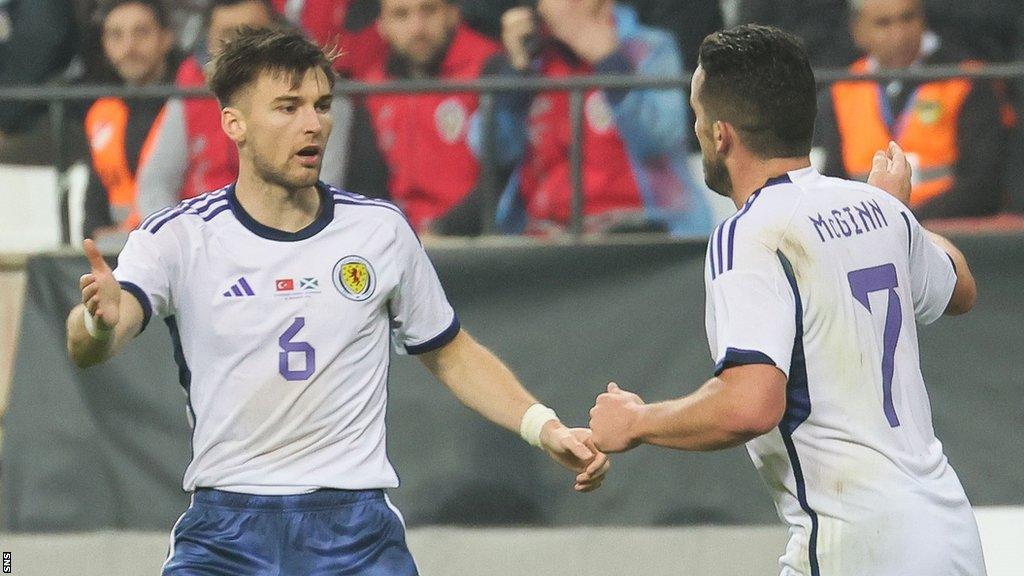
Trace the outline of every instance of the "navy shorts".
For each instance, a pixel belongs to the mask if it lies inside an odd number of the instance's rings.
[[[405,529],[402,519],[386,499],[382,490],[364,490],[356,491],[325,489],[302,495],[268,496],[234,493],[208,489],[196,489],[190,506],[173,527],[171,547],[162,572],[163,576],[312,576],[317,575],[416,576],[418,572],[405,541]]]

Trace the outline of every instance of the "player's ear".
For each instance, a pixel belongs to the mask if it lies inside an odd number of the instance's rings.
[[[244,144],[246,133],[246,124],[244,116],[238,108],[230,107],[224,107],[221,112],[221,119],[222,129],[229,138],[237,144]]]
[[[717,153],[722,154],[726,152],[731,148],[735,136],[735,132],[733,128],[729,123],[722,121],[717,121],[712,125],[713,139]]]

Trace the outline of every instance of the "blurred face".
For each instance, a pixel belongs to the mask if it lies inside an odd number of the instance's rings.
[[[292,190],[315,185],[320,173],[324,150],[332,126],[331,103],[331,88],[327,77],[321,69],[311,69],[306,72],[298,86],[292,86],[292,76],[262,72],[253,84],[238,93],[229,109],[238,116],[239,133],[229,135],[239,144],[240,153],[248,159],[262,180]]]
[[[860,49],[877,59],[882,68],[904,68],[910,66],[919,55],[923,35],[926,28],[923,5],[921,0],[867,0],[853,22],[854,39]]]
[[[173,33],[161,27],[154,14],[149,8],[140,4],[124,4],[112,10],[103,22],[101,40],[105,55],[120,77],[129,85],[142,85],[159,81],[165,73],[167,56],[173,46],[174,38]]]
[[[725,157],[718,152],[714,123],[708,116],[706,109],[702,104],[701,97],[705,77],[705,73],[702,67],[698,66],[692,78],[690,102],[695,114],[695,130],[702,155],[702,161],[705,177],[705,182],[709,188],[720,195],[727,197],[731,195],[733,187],[731,178],[725,164]]]
[[[612,4],[612,0],[539,0],[537,4],[538,10],[541,14],[546,16],[559,14],[567,8],[575,10],[581,10],[585,13],[594,16],[600,15],[604,11],[610,8]]]
[[[379,19],[380,31],[392,50],[415,67],[423,67],[436,59],[444,48],[460,20],[460,12],[456,6],[443,0],[381,0],[381,11]]]
[[[247,26],[255,28],[268,27],[272,25],[271,15],[261,2],[251,1],[232,5],[219,7],[212,12],[207,33],[207,42],[208,50],[211,56],[220,51],[222,43],[229,38],[234,31],[243,26]]]

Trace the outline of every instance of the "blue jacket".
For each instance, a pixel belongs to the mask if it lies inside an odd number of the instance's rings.
[[[706,235],[711,231],[713,216],[702,189],[687,167],[689,120],[683,92],[679,90],[605,90],[605,97],[611,106],[615,127],[624,144],[647,219],[662,223],[675,235]],[[635,74],[639,76],[679,77],[684,72],[676,43],[668,32],[640,25],[635,9],[617,5],[614,15],[621,43],[617,51],[594,66],[594,74]],[[522,232],[526,222],[526,214],[520,192],[520,176],[528,145],[528,115],[534,96],[526,92],[499,94],[495,101],[496,161],[505,168],[513,168],[512,175],[499,203],[498,229],[507,233]],[[475,118],[468,138],[478,155],[481,148],[482,118]],[[524,75],[507,65],[500,73],[508,75]],[[544,64],[543,55],[532,65],[532,75]]]

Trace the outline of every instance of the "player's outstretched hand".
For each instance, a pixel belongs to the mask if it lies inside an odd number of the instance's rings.
[[[887,150],[880,150],[875,153],[872,164],[872,168],[867,180],[869,184],[885,191],[897,199],[905,205],[909,205],[911,192],[911,180],[912,170],[905,154],[898,144],[890,142]]]
[[[595,405],[590,412],[590,427],[593,432],[593,440],[598,449],[607,453],[623,452],[637,446],[640,442],[636,432],[637,424],[645,403],[638,395],[621,389],[614,383],[609,383],[606,392],[598,396]]]
[[[568,428],[555,421],[550,421],[542,430],[540,438],[542,448],[557,462],[563,466],[578,473],[574,482],[574,489],[580,492],[589,492],[599,488],[610,466],[610,462],[607,456],[596,448],[591,438],[591,431],[584,428]]]
[[[82,302],[88,311],[95,319],[100,329],[111,329],[119,322],[121,289],[110,268],[103,258],[95,244],[91,239],[86,239],[83,244],[84,251],[90,265],[91,271],[80,278],[80,286],[82,293]]]

